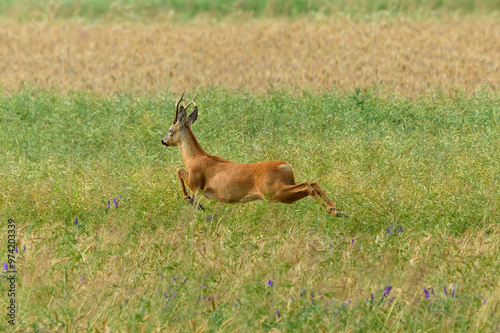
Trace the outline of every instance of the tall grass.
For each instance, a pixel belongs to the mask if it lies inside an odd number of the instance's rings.
[[[164,92],[140,96],[119,94],[105,98],[84,92],[61,93],[27,87],[19,92],[0,96],[0,189],[1,244],[5,244],[7,218],[16,220],[18,238],[19,328],[33,331],[56,330],[166,331],[233,330],[376,331],[490,331],[499,329],[500,211],[500,129],[499,94],[485,92],[470,96],[425,95],[412,100],[399,97],[382,98],[373,93],[331,91],[318,94],[302,93],[299,97],[278,91],[260,95],[213,90],[199,91],[200,116],[192,129],[206,151],[241,163],[283,158],[293,166],[297,181],[316,180],[351,218],[332,218],[310,197],[291,205],[256,202],[240,205],[226,205],[204,199],[205,211],[195,211],[182,200],[175,170],[183,165],[176,148],[164,149],[160,143],[173,117],[174,93]],[[0,295],[7,294],[2,278]]]
[[[178,20],[189,19],[199,15],[208,15],[217,19],[227,17],[244,15],[257,18],[264,17],[287,17],[294,18],[306,15],[325,16],[345,16],[359,18],[378,14],[391,15],[403,14],[417,17],[447,14],[471,15],[497,15],[500,8],[500,0],[420,0],[406,1],[384,0],[357,0],[353,1],[343,0],[334,1],[322,0],[295,0],[291,1],[277,0],[249,0],[245,1],[233,0],[219,0],[215,1],[199,0],[147,0],[143,1],[131,0],[89,0],[85,1],[65,0],[60,1],[46,0],[39,1],[29,0],[12,0],[0,2],[0,15],[21,20],[44,20],[58,18],[82,18],[88,20],[146,20],[157,19],[161,20],[170,19]]]

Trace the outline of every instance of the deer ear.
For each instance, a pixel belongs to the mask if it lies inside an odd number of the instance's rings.
[[[190,127],[197,119],[198,115],[198,110],[197,106],[195,106],[193,111],[188,117],[188,121]]]
[[[181,126],[183,126],[185,124],[186,118],[186,109],[182,106],[181,106],[179,111],[177,119]]]

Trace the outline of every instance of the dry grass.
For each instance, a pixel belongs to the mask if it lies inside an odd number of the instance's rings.
[[[0,24],[0,86],[6,90],[15,90],[27,82],[42,86],[55,86],[65,89],[86,89],[104,93],[120,90],[149,92],[168,87],[175,91],[222,84],[230,89],[247,89],[258,93],[271,88],[291,87],[313,89],[325,89],[336,87],[343,89],[363,88],[382,83],[384,89],[411,96],[437,87],[449,92],[457,88],[473,91],[487,84],[493,91],[500,87],[500,22],[471,19],[420,22],[401,19],[393,19],[385,22],[355,23],[346,21],[325,23],[277,21],[246,22],[241,24],[194,22],[179,24],[156,24],[144,25],[137,23],[106,25],[93,25],[74,22],[33,24],[7,23]]]

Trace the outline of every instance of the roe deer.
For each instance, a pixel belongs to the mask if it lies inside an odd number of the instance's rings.
[[[198,108],[194,102],[197,94],[186,106],[183,99],[184,92],[175,105],[176,112],[174,121],[166,137],[160,142],[166,146],[178,146],[187,171],[181,168],[177,172],[184,199],[187,203],[196,204],[194,200],[186,191],[185,182],[193,194],[201,191],[205,197],[227,203],[242,203],[262,199],[272,202],[278,202],[290,204],[307,196],[311,196],[326,207],[328,213],[338,217],[343,215],[341,210],[337,210],[334,203],[326,194],[317,182],[303,182],[296,185],[292,169],[286,161],[267,161],[259,163],[249,164],[234,163],[217,156],[211,155],[204,151],[191,130],[192,124],[197,120]],[[187,117],[187,108],[194,104],[194,111]],[[179,107],[181,100],[184,104]],[[200,208],[205,209],[199,204]]]

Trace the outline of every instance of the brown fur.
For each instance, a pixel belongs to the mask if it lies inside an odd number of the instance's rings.
[[[197,118],[198,110],[196,106],[193,112],[186,118],[186,108],[182,105],[173,123],[169,130],[169,134],[161,141],[166,146],[178,146],[187,170],[179,169],[178,175],[185,201],[193,203],[193,199],[187,194],[185,183],[193,193],[203,192],[206,197],[226,203],[243,203],[260,199],[275,202],[290,204],[309,195],[324,205],[329,213],[335,216],[341,216],[341,212],[316,182],[295,184],[293,172],[287,161],[269,161],[251,164],[234,163],[217,156],[211,155],[205,152],[196,139],[191,130],[191,126]],[[187,105],[194,104],[194,99]],[[177,102],[176,109],[182,98]]]

